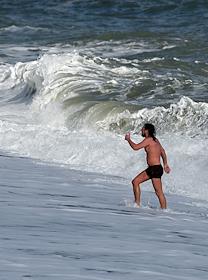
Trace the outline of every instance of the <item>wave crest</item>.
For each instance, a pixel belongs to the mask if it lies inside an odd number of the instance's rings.
[[[153,109],[144,108],[136,112],[132,113],[128,110],[126,110],[119,114],[111,114],[105,121],[99,122],[99,125],[103,127],[104,129],[115,130],[120,133],[124,133],[126,131],[131,130],[135,133],[137,133],[145,122],[150,122],[156,125],[159,132],[178,132],[194,136],[198,134],[208,135],[208,104],[201,102],[195,102],[191,99],[187,97],[183,96],[177,104],[171,104],[169,108],[162,107],[160,106]]]
[[[45,54],[35,61],[24,63],[18,63],[13,67],[6,65],[2,68],[4,73],[4,78],[0,81],[4,89],[10,92],[6,101],[31,104],[30,110],[47,116],[44,118],[48,120],[47,114],[51,111],[47,107],[54,108],[53,104],[57,103],[62,109],[58,111],[65,117],[65,123],[70,130],[75,129],[87,129],[92,128],[98,130],[102,129],[111,131],[122,134],[130,130],[136,133],[140,129],[144,122],[151,122],[155,124],[159,131],[166,132],[174,131],[194,136],[198,134],[202,135],[207,135],[207,123],[208,107],[207,103],[199,102],[195,102],[188,97],[183,97],[176,103],[171,104],[167,109],[163,106],[158,106],[153,109],[148,108],[144,108],[145,101],[151,97],[143,89],[140,98],[144,103],[140,105],[138,100],[134,106],[128,96],[130,89],[143,80],[146,90],[152,89],[155,85],[149,77],[148,71],[140,69],[134,65],[130,65],[124,64],[117,59],[117,61],[82,55],[75,51],[74,52],[58,54]]]

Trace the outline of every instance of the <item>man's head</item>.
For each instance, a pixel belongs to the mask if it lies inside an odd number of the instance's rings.
[[[156,133],[154,125],[153,125],[149,123],[145,123],[143,127],[142,128],[141,133],[142,131],[142,136],[145,137],[152,137],[155,141],[155,135]]]

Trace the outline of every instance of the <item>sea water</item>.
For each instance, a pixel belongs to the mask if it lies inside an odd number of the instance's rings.
[[[206,265],[207,261],[206,247],[208,186],[207,171],[208,112],[207,97],[207,33],[207,1],[73,1],[20,1],[16,2],[0,1],[0,111],[1,187],[2,209],[1,232],[1,265],[2,279],[19,279],[30,277],[34,279],[137,279],[166,279],[207,279]],[[169,208],[166,213],[157,209],[158,203],[148,182],[143,185],[142,209],[133,209],[133,200],[130,180],[146,167],[144,151],[133,152],[124,140],[124,134],[130,131],[135,142],[141,141],[140,130],[144,122],[152,122],[156,127],[158,137],[167,152],[172,173],[163,177],[164,190],[168,198]]]
[[[46,164],[23,157],[20,158],[1,154],[0,160],[1,166],[1,198],[0,209],[1,213],[0,226],[0,271],[1,279],[100,279],[185,279],[207,279],[207,249],[208,209],[205,201],[193,199],[179,195],[167,194],[169,205],[169,210],[160,210],[154,194],[150,191],[143,192],[142,198],[143,204],[141,208],[133,208],[131,189],[123,179],[118,177],[74,170],[69,170],[68,166],[63,166]]]

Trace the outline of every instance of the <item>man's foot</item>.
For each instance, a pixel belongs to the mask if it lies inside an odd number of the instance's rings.
[[[140,208],[140,205],[135,202],[133,206],[135,208]]]

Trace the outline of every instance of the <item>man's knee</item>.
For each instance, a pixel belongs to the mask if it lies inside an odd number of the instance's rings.
[[[132,185],[134,186],[138,186],[139,184],[138,180],[135,178],[132,180]]]

